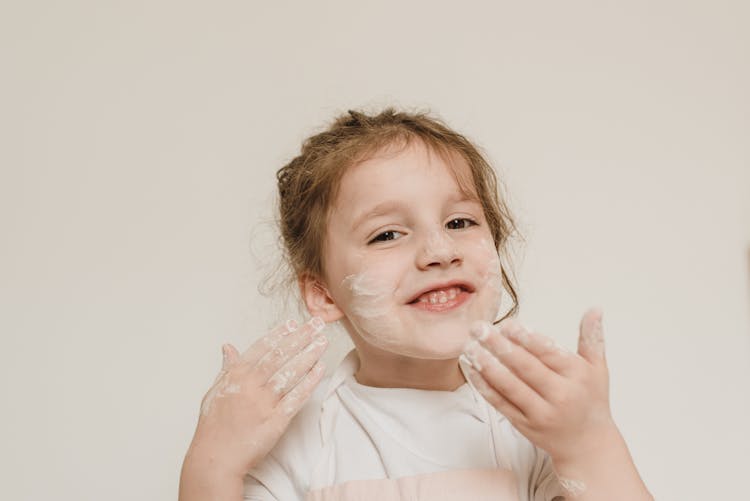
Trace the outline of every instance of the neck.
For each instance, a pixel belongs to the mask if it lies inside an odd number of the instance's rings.
[[[386,388],[409,388],[429,390],[454,391],[467,382],[460,368],[457,358],[438,360],[416,358],[387,352],[371,346],[362,344],[361,340],[354,340],[360,362],[360,366],[354,376],[358,383],[367,386]]]

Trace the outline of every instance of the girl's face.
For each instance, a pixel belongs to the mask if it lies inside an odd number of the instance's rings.
[[[326,273],[325,280],[331,299],[345,315],[343,323],[352,335],[375,348],[404,356],[427,359],[458,358],[467,339],[470,325],[477,320],[493,321],[498,314],[502,290],[500,265],[483,209],[475,193],[468,197],[459,187],[456,178],[472,179],[468,165],[456,155],[453,168],[419,141],[415,142],[396,154],[386,152],[348,169],[342,178],[339,192],[328,221],[324,259]]]

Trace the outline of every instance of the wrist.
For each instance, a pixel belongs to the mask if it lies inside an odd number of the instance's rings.
[[[225,453],[209,445],[194,439],[186,453],[183,465],[183,471],[187,470],[193,474],[207,478],[215,478],[223,481],[232,480],[242,480],[247,473],[228,460]]]
[[[557,450],[549,451],[550,458],[555,466],[579,465],[591,462],[598,462],[622,449],[627,450],[627,446],[621,434],[614,421],[610,420],[595,429],[590,427],[573,442],[567,447]]]
[[[578,452],[565,457],[551,457],[554,470],[563,488],[582,501],[605,499],[616,501],[654,500],[639,475],[624,439],[617,428],[613,428],[607,431],[594,434]]]
[[[213,457],[196,454],[192,446],[183,463],[180,479],[179,494],[180,501],[189,501],[203,499],[241,499],[243,488],[244,476],[216,461]]]

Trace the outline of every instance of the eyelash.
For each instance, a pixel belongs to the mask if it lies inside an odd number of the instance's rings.
[[[469,218],[455,218],[446,223],[446,226],[448,229],[459,230],[465,229],[472,226],[475,226],[479,223]],[[385,242],[394,240],[397,238],[384,238],[386,235],[401,234],[403,233],[395,230],[388,230],[379,234],[369,241],[368,244],[373,244],[377,242]],[[452,228],[449,225],[456,222],[463,222],[466,224],[462,227]]]
[[[379,234],[369,241],[368,244],[372,244],[378,242],[383,242],[388,241],[395,240],[395,238],[382,238],[385,236],[391,234],[396,234],[396,233],[400,234],[402,233],[394,230],[389,230]]]
[[[454,218],[446,224],[446,226],[450,225],[452,223],[459,221],[464,221],[470,224],[461,228],[451,228],[454,229],[465,229],[471,226],[474,226],[478,224],[477,222],[469,218]]]

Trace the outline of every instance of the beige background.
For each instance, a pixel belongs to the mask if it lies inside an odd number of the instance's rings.
[[[276,320],[278,308],[255,289],[273,261],[272,208],[275,170],[297,153],[301,140],[346,108],[392,104],[431,109],[483,147],[504,179],[527,240],[518,263],[523,321],[573,347],[579,317],[588,305],[604,306],[614,413],[646,482],[659,500],[736,499],[745,495],[750,447],[750,327],[748,270],[750,235],[750,68],[749,3],[741,1],[531,2],[425,2],[159,2],[3,2],[0,6],[0,244],[0,369],[2,373],[1,498],[23,500],[152,500],[176,498],[179,469],[195,425],[199,402],[219,367],[222,341],[245,347]],[[347,348],[339,343],[329,358]]]

